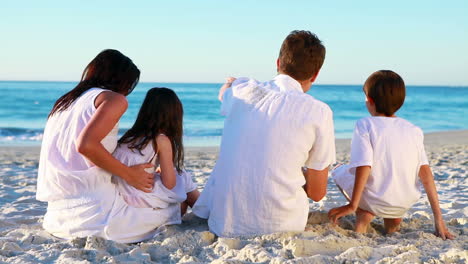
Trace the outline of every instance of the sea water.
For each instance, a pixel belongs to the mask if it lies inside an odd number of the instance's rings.
[[[40,145],[43,130],[49,113],[55,101],[62,95],[76,86],[76,82],[13,81],[0,81],[0,145]],[[147,90],[153,87],[167,87],[173,89],[178,95],[184,105],[184,141],[186,146],[218,146],[222,135],[224,117],[220,115],[220,103],[217,99],[218,90],[221,84],[207,83],[140,83],[128,97],[129,103],[129,108],[120,121],[120,134],[130,127],[134,121]],[[396,114],[422,128],[425,133],[429,132],[468,129],[468,87],[432,86],[408,86],[405,103]],[[318,99],[328,104],[334,112],[335,134],[337,138],[350,138],[356,121],[361,118],[369,115],[365,106],[364,95],[361,85],[314,85],[308,93]]]

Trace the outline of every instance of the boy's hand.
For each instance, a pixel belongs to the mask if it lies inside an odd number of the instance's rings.
[[[437,220],[435,220],[435,226],[436,232],[435,230],[435,235],[442,238],[443,240],[450,239],[454,239],[455,237],[454,235],[450,233],[448,229],[447,229],[443,220],[441,219]]]
[[[347,205],[331,209],[328,214],[328,217],[330,221],[334,224],[337,224],[338,219],[344,216],[352,214],[356,211],[355,210],[350,204]]]

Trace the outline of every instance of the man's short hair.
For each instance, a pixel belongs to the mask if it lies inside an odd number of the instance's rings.
[[[280,69],[282,72],[297,80],[302,81],[313,77],[318,73],[324,62],[326,50],[320,39],[314,34],[309,31],[299,30],[295,30],[290,33],[283,42],[279,53]]]
[[[396,73],[390,70],[379,70],[381,71],[374,72],[366,81],[363,88],[366,95],[374,101],[376,108],[377,112],[386,116],[391,116],[403,105],[405,98],[405,84],[402,78]]]

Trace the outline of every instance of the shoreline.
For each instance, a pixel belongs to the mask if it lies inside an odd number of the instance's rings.
[[[424,143],[426,147],[439,147],[441,146],[458,144],[463,145],[468,145],[468,129],[466,130],[454,130],[424,133]],[[40,152],[40,145],[0,145],[0,152],[5,151],[14,151],[12,150],[21,151],[27,151]],[[337,153],[341,151],[349,151],[350,144],[351,140],[350,138],[336,138],[335,141]],[[195,152],[206,151],[208,152],[219,151],[219,146],[186,146],[185,148],[186,152]]]

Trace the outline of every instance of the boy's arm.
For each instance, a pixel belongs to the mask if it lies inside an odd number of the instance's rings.
[[[317,202],[321,200],[326,194],[328,175],[328,167],[323,170],[305,169],[303,172],[306,182],[306,183],[303,187],[308,197],[313,200]]]
[[[339,218],[354,213],[357,209],[365,186],[367,182],[368,178],[370,174],[371,168],[370,166],[360,166],[356,168],[355,181],[352,197],[350,203],[347,205],[331,209],[328,214],[329,219],[332,223],[336,224]]]
[[[433,176],[432,172],[429,165],[423,165],[420,167],[419,176],[420,178],[425,190],[433,212],[434,218],[434,222],[436,231],[436,235],[440,237],[445,240],[446,239],[453,239],[454,235],[450,233],[446,227],[442,217],[442,215],[439,204],[438,196]]]

